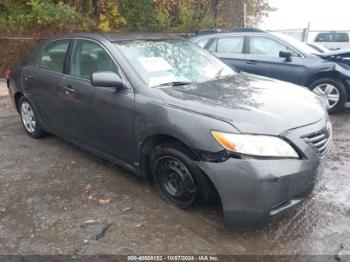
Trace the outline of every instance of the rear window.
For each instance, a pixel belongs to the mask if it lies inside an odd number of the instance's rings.
[[[349,35],[346,33],[335,33],[337,34],[333,34],[332,39],[332,41],[337,42],[349,42]]]
[[[316,42],[349,42],[349,37],[348,33],[319,33],[316,38],[315,41]]]

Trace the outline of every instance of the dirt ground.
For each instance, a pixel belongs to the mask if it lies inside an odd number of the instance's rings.
[[[331,117],[334,127],[334,144],[330,157],[324,164],[324,174],[320,177],[312,197],[301,206],[280,219],[258,229],[228,229],[223,227],[220,208],[198,206],[188,211],[183,211],[169,205],[162,201],[153,187],[114,165],[81,150],[54,136],[50,136],[41,140],[34,140],[27,136],[8,98],[0,95],[0,254],[66,254],[70,255],[105,254],[261,254],[277,255],[282,254],[302,255],[309,254],[350,255],[350,141],[349,137],[350,123],[350,112]]]

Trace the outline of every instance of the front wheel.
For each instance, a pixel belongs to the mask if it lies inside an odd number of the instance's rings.
[[[150,159],[150,165],[155,184],[163,199],[172,204],[182,209],[190,208],[197,200],[207,203],[213,203],[217,198],[216,191],[208,179],[196,165],[185,148],[183,146],[175,144],[163,144],[153,149]]]
[[[46,135],[46,132],[42,130],[36,114],[33,108],[33,107],[27,98],[23,97],[19,100],[19,110],[23,126],[28,134],[32,137],[35,138],[40,138]]]
[[[329,78],[325,78],[315,81],[312,85],[311,83],[310,89],[315,93],[325,98],[329,106],[328,112],[331,113],[335,113],[343,109],[347,100],[347,92],[343,83],[340,81]]]

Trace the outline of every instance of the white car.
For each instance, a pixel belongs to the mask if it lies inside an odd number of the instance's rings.
[[[317,34],[314,40],[314,43],[317,44],[321,45],[331,50],[350,49],[350,41],[349,32],[322,32]]]

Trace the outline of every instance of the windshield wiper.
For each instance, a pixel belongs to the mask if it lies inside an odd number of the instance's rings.
[[[156,87],[171,86],[180,86],[189,85],[193,82],[187,81],[171,81],[173,82],[169,82],[160,84],[158,84],[150,87]]]

